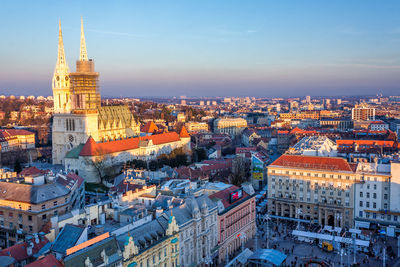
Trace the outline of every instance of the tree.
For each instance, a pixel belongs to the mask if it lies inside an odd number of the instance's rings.
[[[230,182],[235,185],[238,186],[247,181],[249,181],[250,171],[250,161],[245,158],[241,157],[237,157],[233,159],[232,164],[232,172],[230,176]]]
[[[20,161],[21,160],[17,159],[14,164],[14,172],[19,173],[22,171],[22,167],[20,163]]]

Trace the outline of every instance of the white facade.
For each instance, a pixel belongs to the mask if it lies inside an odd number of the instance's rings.
[[[355,221],[364,221],[378,224],[400,226],[400,183],[400,163],[383,164],[373,163],[359,163],[357,167],[357,174],[361,182],[355,185],[355,201],[354,205],[355,209]]]
[[[247,126],[247,122],[245,119],[241,118],[219,118],[214,121],[214,132],[217,133],[226,133],[233,137],[241,134],[243,131]]]

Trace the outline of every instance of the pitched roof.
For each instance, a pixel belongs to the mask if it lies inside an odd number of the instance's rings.
[[[53,254],[50,254],[45,257],[35,261],[29,264],[25,265],[27,267],[43,267],[47,266],[56,267],[63,267],[63,265],[57,260]]]
[[[83,147],[79,154],[81,156],[86,156],[93,155],[97,153],[97,145],[94,139],[90,136]]]
[[[175,132],[169,132],[165,133],[148,136],[131,138],[111,141],[100,143],[96,143],[93,138],[89,137],[89,138],[83,147],[79,155],[82,156],[97,156],[106,154],[134,149],[139,148],[139,141],[147,141],[151,140],[154,145],[158,145],[173,142],[180,141],[179,135]]]
[[[10,247],[4,249],[0,251],[0,256],[10,256],[14,258],[15,260],[19,262],[27,259],[32,257],[28,255],[27,250],[28,242],[23,242],[25,243],[20,243]],[[41,248],[49,242],[47,238],[43,237],[42,236],[38,243],[37,244],[35,240],[32,240],[33,246],[32,251],[32,255],[36,254]]]
[[[185,126],[182,126],[181,130],[179,135],[180,135],[181,138],[187,138],[191,136],[189,135]]]
[[[346,160],[342,158],[332,157],[305,156],[306,155],[285,155],[287,154],[281,156],[273,162],[270,166],[298,168],[306,169],[323,170],[342,171],[353,172],[353,170],[349,164]]]
[[[34,166],[26,168],[24,168],[19,174],[20,176],[24,176],[39,175],[43,175],[49,172],[49,170],[41,170],[37,168]]]
[[[85,266],[85,261],[88,257],[93,265],[94,266],[106,265],[105,264],[101,254],[104,249],[109,261],[107,266],[112,266],[118,262],[122,259],[122,255],[116,239],[114,235],[110,237],[95,243],[76,252],[71,254],[64,258],[63,262],[65,267]]]
[[[79,226],[70,224],[66,224],[65,226],[59,234],[54,242],[53,246],[52,247],[52,251],[54,251],[65,255],[67,250],[68,249],[76,245],[78,241],[82,235],[85,229],[84,227]]]
[[[242,197],[231,203],[230,200],[230,195],[235,191],[240,188],[240,187],[233,185],[223,190],[217,192],[209,196],[210,199],[216,199],[214,198],[220,199],[225,209],[229,208],[231,206],[235,205],[245,198],[249,196],[243,189],[242,193],[243,193]]]
[[[61,184],[56,181],[48,184],[38,185],[23,184],[7,182],[0,182],[0,199],[12,201],[17,201],[21,202],[37,204],[56,198],[66,195],[71,191]]]
[[[150,133],[157,132],[159,129],[156,124],[152,121],[148,121],[141,129],[141,132],[148,133]]]

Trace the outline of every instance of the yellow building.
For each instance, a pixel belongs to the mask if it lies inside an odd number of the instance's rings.
[[[153,267],[157,266],[164,267],[179,267],[179,228],[173,215],[168,216],[165,212],[162,216],[131,231],[124,235],[117,237],[120,246],[123,250],[123,267],[132,267],[136,266],[141,267]]]
[[[349,163],[343,158],[308,156],[298,155],[282,155],[268,167],[268,202],[269,214],[277,216],[302,219],[314,223],[339,227],[353,227],[353,217],[355,184],[360,182],[356,173],[356,164]]]

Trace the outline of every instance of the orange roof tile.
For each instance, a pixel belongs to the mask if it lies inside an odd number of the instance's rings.
[[[139,141],[150,140],[152,141],[154,145],[158,145],[177,141],[181,141],[179,135],[175,132],[169,132],[167,133],[157,134],[149,136],[124,139],[111,141],[100,143],[96,143],[93,138],[89,137],[89,138],[83,147],[79,155],[82,156],[97,156],[117,152],[135,149],[139,147]]]
[[[147,122],[143,127],[142,126],[141,132],[150,133],[157,132],[159,129],[156,124],[152,121]]]
[[[269,166],[286,167],[308,169],[320,170],[345,171],[352,172],[354,171],[346,160],[342,158],[332,157],[305,156],[303,155],[282,155],[277,159]]]
[[[185,138],[187,138],[191,136],[189,135],[185,126],[182,126],[179,136],[180,134],[180,137]]]

